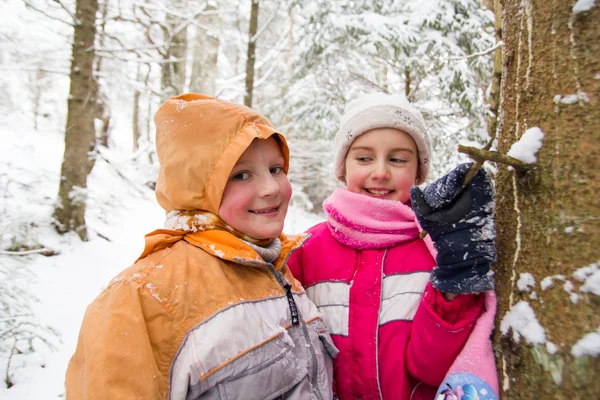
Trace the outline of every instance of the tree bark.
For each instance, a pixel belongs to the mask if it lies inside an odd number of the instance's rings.
[[[256,40],[255,36],[257,32],[258,24],[259,0],[250,0],[252,1],[249,29],[249,36],[247,53],[246,74],[246,79],[245,83],[246,90],[244,98],[244,104],[249,107],[252,107],[255,66],[255,58]]]
[[[502,70],[502,48],[495,49],[494,65],[491,88],[489,97],[490,113],[488,120],[488,133],[490,138],[494,138],[497,134],[498,114],[500,99],[500,90]],[[502,39],[502,7],[499,0],[493,0],[493,8],[495,16],[495,31],[496,43],[499,43]]]
[[[198,19],[199,27],[197,27],[194,43],[194,50],[190,84],[190,91],[201,93],[212,96],[216,95],[217,66],[220,43],[219,33],[221,26],[221,20],[219,14],[211,14],[207,15],[201,15]],[[214,2],[206,6],[206,11],[213,13],[218,10],[218,3]]]
[[[535,2],[530,0],[503,0],[503,69],[501,89],[501,110],[498,150],[505,154],[528,128],[539,127],[545,134],[535,167],[525,172],[515,171],[498,164],[496,218],[498,257],[496,276],[499,304],[498,325],[494,339],[503,399],[598,399],[600,381],[597,377],[600,366],[598,355],[580,355],[574,346],[586,335],[596,333],[600,324],[599,295],[586,290],[580,268],[592,266],[600,260],[600,167],[600,113],[598,76],[600,61],[600,8],[596,5],[589,11],[576,14],[572,12],[574,1]],[[515,339],[515,329],[501,323],[510,310],[521,301],[528,302],[546,337]],[[536,284],[530,290],[518,283],[524,273],[532,274]],[[554,278],[554,286],[548,287],[549,278]]]
[[[95,55],[94,47],[96,31],[96,13],[98,9],[98,0],[76,0],[76,24],[74,28],[74,36],[72,48],[72,60],[70,74],[70,89],[68,101],[68,111],[65,135],[65,150],[62,164],[57,206],[55,210],[56,227],[59,232],[75,231],[82,240],[87,240],[87,229],[85,223],[85,211],[86,207],[85,192],[87,185],[87,177],[94,165],[93,151],[95,147],[96,138],[94,124],[94,120],[97,116],[98,84],[93,74]]]
[[[162,93],[161,102],[173,96],[180,94],[184,91],[186,72],[187,38],[187,28],[182,26],[183,20],[168,13],[166,23],[163,30],[165,39],[169,43],[164,56],[165,61],[161,66]],[[174,8],[179,11],[186,13],[185,0],[178,0],[172,2]]]

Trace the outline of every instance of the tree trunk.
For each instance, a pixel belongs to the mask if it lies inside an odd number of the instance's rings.
[[[212,13],[208,15],[201,15],[198,19],[199,27],[197,27],[194,43],[194,50],[189,91],[201,93],[212,96],[216,96],[217,65],[220,42],[219,36],[221,27],[221,20],[218,14],[211,14],[218,10],[216,3],[211,3],[206,7],[206,11]]]
[[[247,54],[246,73],[246,90],[244,98],[244,104],[249,107],[252,107],[253,94],[255,57],[256,40],[255,36],[257,32],[259,7],[259,0],[251,0],[252,2],[249,29],[249,37]]]
[[[497,132],[498,118],[498,114],[500,99],[500,90],[502,70],[502,48],[495,49],[494,65],[491,88],[489,97],[490,113],[488,120],[488,134],[490,138],[494,138]],[[502,7],[499,0],[493,0],[493,8],[495,16],[495,28],[496,44],[502,40]]]
[[[161,64],[162,74],[161,80],[162,82],[162,94],[161,103],[170,97],[180,94],[184,91],[186,72],[187,36],[187,28],[182,25],[184,21],[172,14],[168,14],[164,31],[165,39],[168,43],[164,58],[166,62]],[[186,13],[185,0],[172,1],[174,9]]]
[[[96,31],[96,13],[98,9],[98,0],[76,0],[76,16],[79,22],[75,24],[72,51],[72,60],[70,74],[70,92],[68,102],[68,111],[65,135],[65,150],[62,166],[58,197],[58,205],[55,211],[56,225],[59,232],[75,231],[82,240],[87,240],[87,229],[85,223],[85,190],[87,186],[87,177],[94,164],[93,152],[96,142],[94,123],[98,108],[97,104],[98,92],[97,81],[93,75],[95,54],[94,47]]]
[[[102,90],[102,86],[100,82],[100,78],[97,78],[98,89],[98,113],[102,125],[97,134],[97,141],[99,145],[108,148],[109,146],[111,112],[108,97]],[[97,41],[99,48],[104,48],[106,36],[106,22],[109,6],[109,0],[104,0],[100,6],[101,22],[97,28],[98,30]],[[95,62],[96,66],[95,69],[97,77],[101,76],[103,57],[98,57]]]
[[[135,90],[134,94],[133,103],[132,123],[133,143],[133,150],[134,152],[139,149],[140,133],[140,118],[139,120],[140,112],[140,100],[141,94],[139,90]]]
[[[503,399],[596,399],[600,394],[598,339],[600,322],[599,297],[587,288],[592,285],[589,275],[595,269],[597,278],[600,255],[600,167],[600,113],[598,77],[600,61],[600,9],[597,5],[587,12],[572,13],[574,1],[535,2],[530,0],[503,0],[503,64],[499,150],[504,153],[530,128],[539,127],[545,134],[535,167],[526,173],[498,166],[496,216],[498,256],[496,279],[499,303],[498,328],[494,337]],[[533,336],[536,319],[526,328],[520,330],[505,316],[519,304],[531,307],[545,335]],[[595,338],[595,355],[591,345],[582,353],[581,341],[586,335],[589,340]],[[526,272],[536,280],[532,289],[526,289]],[[520,331],[522,335],[518,341],[514,336]],[[590,266],[587,274],[581,268]],[[551,278],[555,285],[548,286]]]

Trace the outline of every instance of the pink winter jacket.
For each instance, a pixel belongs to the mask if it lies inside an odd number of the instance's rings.
[[[428,283],[435,261],[423,239],[408,240],[390,247],[375,249],[359,249],[342,244],[332,236],[329,223],[325,222],[315,226],[308,231],[312,236],[288,259],[288,265],[296,279],[302,283],[309,297],[318,307],[337,347],[340,351],[334,363],[334,389],[340,400],[361,399],[421,399],[434,400],[437,389],[468,338],[483,308],[483,295],[458,296],[452,301],[446,301],[442,295]]]

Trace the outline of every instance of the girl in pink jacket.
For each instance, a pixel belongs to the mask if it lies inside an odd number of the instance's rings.
[[[474,376],[472,380],[444,380],[451,366],[463,348],[485,308],[483,292],[492,290],[493,285],[489,271],[489,262],[495,260],[492,187],[489,177],[481,170],[464,190],[462,184],[469,165],[463,164],[422,191],[414,186],[424,182],[429,169],[431,152],[430,139],[421,114],[403,97],[378,93],[365,96],[348,104],[335,140],[335,177],[346,186],[338,189],[323,203],[328,220],[311,228],[305,245],[291,256],[288,264],[294,275],[304,286],[309,297],[318,307],[339,351],[334,367],[334,389],[339,399],[416,399],[457,398],[471,389],[481,399],[494,399],[498,388],[488,339],[493,313],[483,328],[483,340],[491,384]],[[496,306],[493,298],[485,303],[490,309]],[[451,386],[458,381],[466,388]],[[421,225],[429,235],[423,235]]]

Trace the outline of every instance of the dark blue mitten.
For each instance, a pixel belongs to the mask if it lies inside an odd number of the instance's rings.
[[[445,293],[458,294],[476,293],[493,289],[493,280],[489,271],[489,263],[496,260],[495,233],[493,212],[494,206],[494,189],[490,178],[484,170],[480,169],[467,186],[461,191],[462,183],[472,163],[460,165],[438,180],[427,186],[423,191],[415,186],[411,188],[411,200],[413,209],[422,227],[430,236],[438,252],[437,259],[437,266],[432,272],[431,283],[437,289]]]

